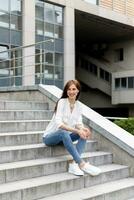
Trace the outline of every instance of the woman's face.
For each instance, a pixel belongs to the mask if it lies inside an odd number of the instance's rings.
[[[67,91],[68,98],[71,100],[75,100],[79,91],[75,85],[73,84],[71,85],[70,85]]]

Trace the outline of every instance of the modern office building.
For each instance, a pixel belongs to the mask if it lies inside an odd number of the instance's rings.
[[[81,100],[85,103],[106,116],[121,116],[134,116],[134,5],[133,0],[45,0],[0,0],[0,51],[4,53],[0,53],[0,86],[21,85],[32,85],[41,83],[46,84],[53,84],[61,88],[67,80],[77,78],[82,84],[82,91]],[[5,52],[9,49],[18,47],[23,45],[23,47],[16,50]],[[31,45],[30,50],[24,46]],[[36,56],[34,57],[35,52]]]

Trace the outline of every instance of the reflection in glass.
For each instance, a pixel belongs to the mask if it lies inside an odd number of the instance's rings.
[[[9,28],[9,15],[3,12],[0,12],[0,26],[2,27]]]
[[[53,64],[53,53],[49,52],[48,52],[44,55],[46,55],[46,63],[51,64]]]
[[[7,51],[8,49],[8,47],[6,46],[1,46],[0,44],[0,61],[3,60],[7,60],[9,55]],[[2,54],[2,52],[3,52],[3,53]]]
[[[11,44],[18,46],[22,45],[22,32],[20,31],[11,30]]]
[[[9,40],[9,36],[10,34],[9,29],[4,28],[0,27],[0,43],[4,43],[8,44],[10,41]]]
[[[9,10],[9,0],[0,0],[0,10],[3,10],[8,12]]]
[[[54,6],[51,4],[45,3],[45,12],[44,10],[45,14],[45,20],[50,22],[54,22]]]
[[[58,80],[62,80],[63,78],[63,68],[59,67],[55,67],[55,72],[54,76],[55,80],[57,79]]]
[[[55,51],[59,52],[63,52],[64,51],[63,40],[59,39],[55,39]]]
[[[63,54],[57,53],[55,53],[55,65],[62,66],[63,66]]]
[[[54,25],[53,24],[45,23],[45,36],[50,37],[54,37]]]
[[[36,34],[39,35],[44,35],[44,23],[41,21],[36,20]]]
[[[63,27],[61,26],[55,25],[55,38],[63,38]]]
[[[63,22],[63,18],[62,14],[63,10],[62,7],[55,6],[55,10],[54,14],[55,22],[59,24],[62,24]]]
[[[11,9],[11,13],[14,14],[19,14],[20,16],[22,8],[22,4],[21,0],[10,0],[11,4],[10,2]]]
[[[11,25],[10,23],[11,29],[22,30],[22,20],[21,22],[22,17],[14,15],[11,15]]]
[[[35,12],[36,18],[43,20],[44,20],[44,8],[39,6],[36,6],[36,8]]]
[[[47,41],[49,42],[45,42],[43,46],[45,47],[43,48],[49,51],[54,51],[55,41],[53,42]],[[53,38],[45,37],[45,40],[49,40]]]
[[[54,79],[54,66],[52,66],[46,65],[44,71],[44,78],[47,79]]]

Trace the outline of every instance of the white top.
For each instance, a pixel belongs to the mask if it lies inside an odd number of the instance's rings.
[[[48,125],[44,133],[43,137],[44,137],[48,134],[50,134],[58,130],[59,128],[63,123],[69,125],[71,127],[75,128],[76,125],[82,125],[83,127],[82,118],[82,108],[79,102],[77,101],[75,102],[73,111],[71,112],[68,98],[63,98],[58,101],[57,110],[54,114],[51,121]]]

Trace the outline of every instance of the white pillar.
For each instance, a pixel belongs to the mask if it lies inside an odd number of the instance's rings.
[[[33,44],[35,43],[35,0],[23,0],[23,46]],[[23,59],[23,71],[22,69],[23,77],[23,85],[34,85],[35,83],[35,57],[30,55],[34,55],[35,53],[35,47],[33,46],[34,47],[24,48],[23,53],[24,58]]]
[[[64,80],[65,84],[69,79],[74,79],[75,77],[75,35],[75,24],[74,20],[75,17],[74,8],[70,7],[65,7],[64,16]]]

